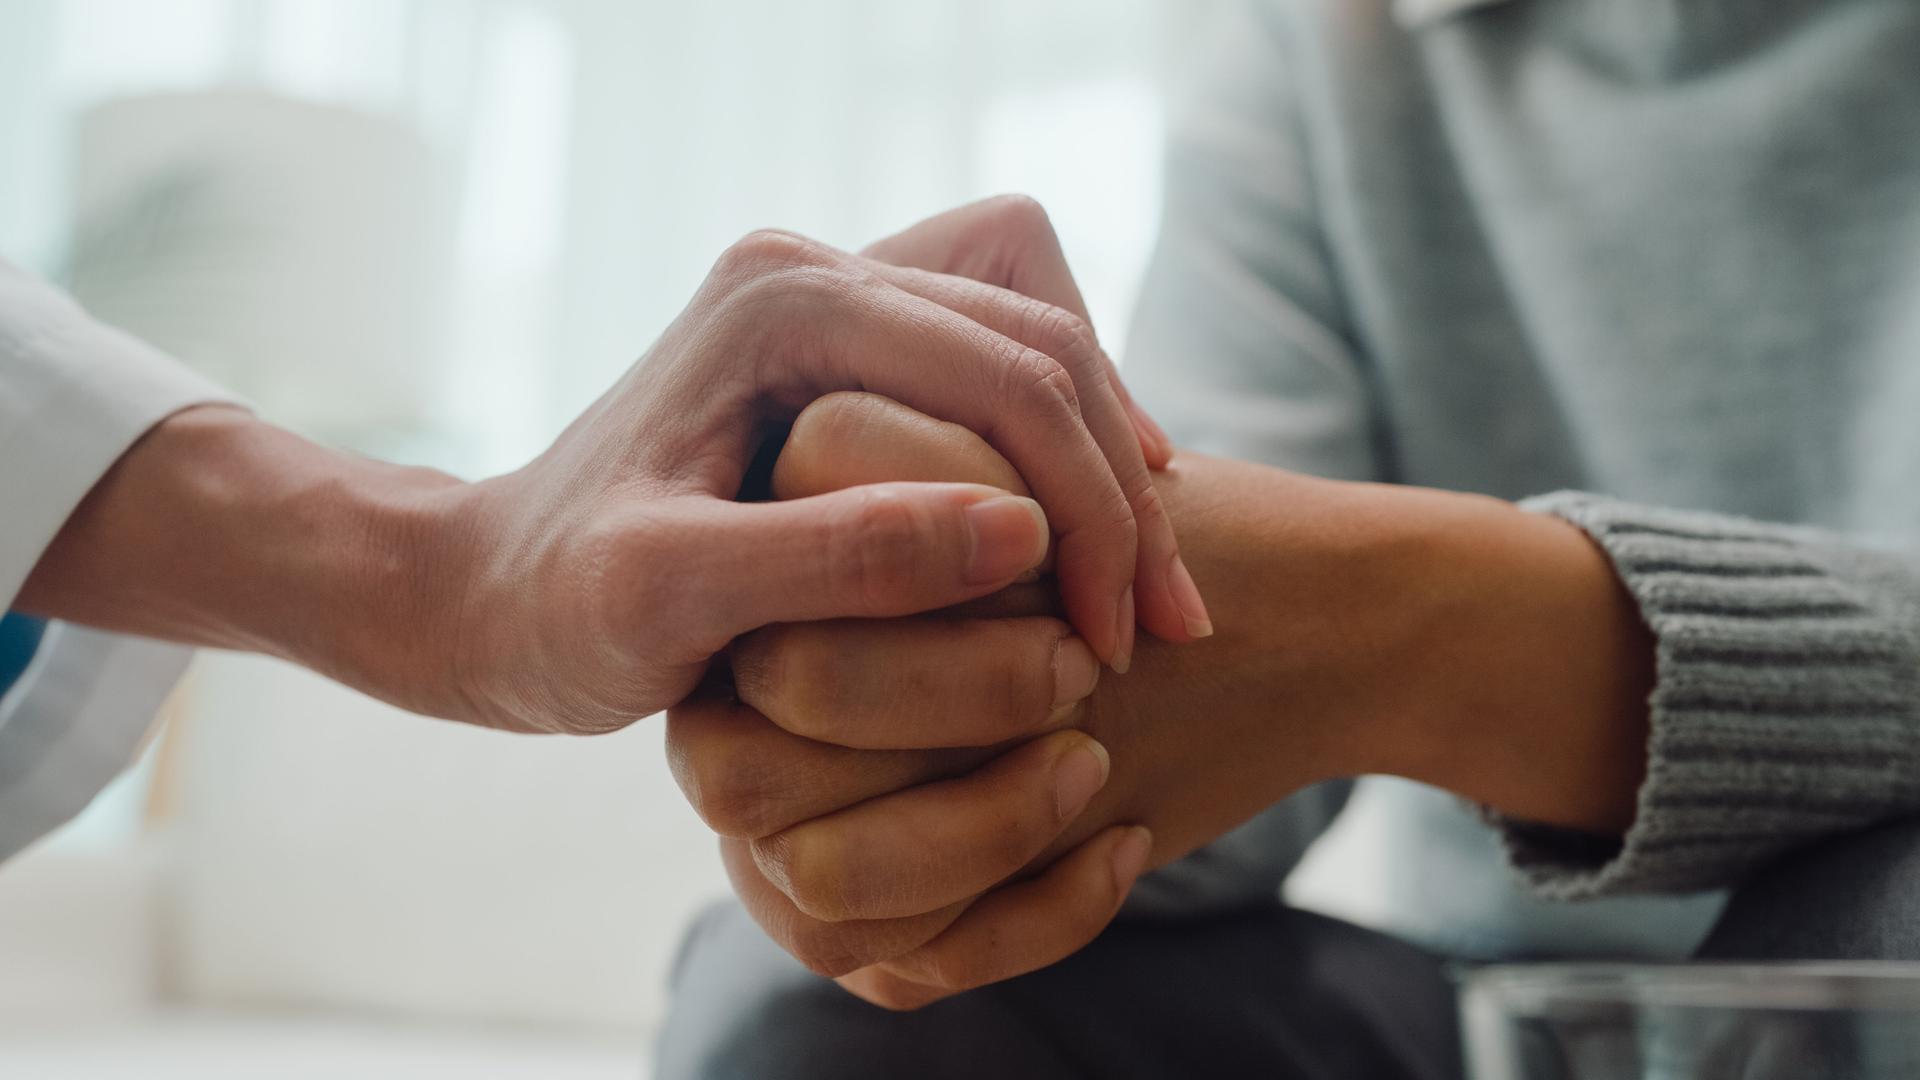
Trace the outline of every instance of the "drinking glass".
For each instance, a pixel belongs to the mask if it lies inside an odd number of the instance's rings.
[[[1482,967],[1462,975],[1461,1009],[1469,1076],[1475,1080],[1915,1080],[1920,1077],[1920,963],[1505,964]]]

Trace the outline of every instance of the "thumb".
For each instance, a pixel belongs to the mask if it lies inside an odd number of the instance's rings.
[[[698,582],[721,584],[712,611],[723,624],[713,629],[729,638],[766,624],[846,617],[892,617],[941,608],[995,592],[1041,563],[1050,538],[1043,512],[1035,501],[984,485],[945,483],[885,483],[865,485],[795,500],[756,504],[722,503],[711,517],[713,533],[695,545]]]

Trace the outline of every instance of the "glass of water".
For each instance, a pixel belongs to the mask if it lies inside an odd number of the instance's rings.
[[[1502,964],[1475,969],[1462,976],[1461,1012],[1471,1080],[1920,1080],[1920,963]]]

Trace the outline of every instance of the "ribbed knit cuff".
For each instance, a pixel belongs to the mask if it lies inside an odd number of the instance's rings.
[[[1526,509],[1553,514],[1581,527],[1604,549],[1655,635],[1657,659],[1647,777],[1639,793],[1636,820],[1623,838],[1602,838],[1501,820],[1512,861],[1541,895],[1569,899],[1630,892],[1677,891],[1727,886],[1784,851],[1818,837],[1850,830],[1920,806],[1920,659],[1910,587],[1900,596],[1875,586],[1887,580],[1887,565],[1825,533],[1731,517],[1655,509],[1581,493],[1561,492],[1523,502]]]

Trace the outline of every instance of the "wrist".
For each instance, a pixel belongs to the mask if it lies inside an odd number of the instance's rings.
[[[1458,504],[1410,526],[1425,539],[1414,547],[1421,589],[1415,648],[1403,660],[1405,696],[1393,713],[1378,769],[1441,787],[1511,817],[1598,832],[1619,832],[1632,822],[1638,787],[1644,775],[1653,650],[1650,634],[1603,552],[1575,525],[1489,498],[1447,495]]]
[[[449,705],[434,694],[435,651],[443,640],[460,545],[447,535],[461,481],[429,470],[398,467],[330,451],[230,406],[192,408],[166,419],[135,444],[90,491],[42,557],[19,597],[22,609],[91,626],[186,643],[260,652],[291,660],[406,707],[445,714]]]
[[[283,565],[276,570],[317,614],[290,659],[372,695],[415,712],[450,719],[472,720],[467,699],[456,680],[455,645],[475,555],[468,507],[474,486],[432,469],[402,466],[322,452],[333,458],[334,471],[303,493],[310,504],[308,520],[319,538],[303,562]]]
[[[471,552],[466,540],[466,496],[473,486],[436,470],[395,465],[332,450],[255,420],[210,440],[204,450],[210,468],[233,493],[225,499],[203,492],[191,502],[222,501],[226,523],[208,530],[221,538],[222,561],[242,588],[223,589],[209,582],[205,595],[224,604],[224,621],[241,647],[279,656],[405,709],[439,717],[463,718],[464,704],[452,681],[452,643]]]
[[[1394,680],[1372,667],[1375,658],[1407,651],[1398,640],[1412,636],[1408,628],[1389,617],[1406,593],[1397,556],[1408,541],[1396,531],[1394,518],[1378,506],[1377,493],[1393,489],[1319,479],[1261,465],[1182,452],[1165,474],[1156,475],[1185,558],[1214,615],[1216,634],[1201,641],[1155,652],[1156,662],[1174,667],[1182,708],[1205,721],[1217,750],[1232,758],[1230,787],[1264,807],[1313,782],[1380,771],[1382,734],[1395,699]]]

